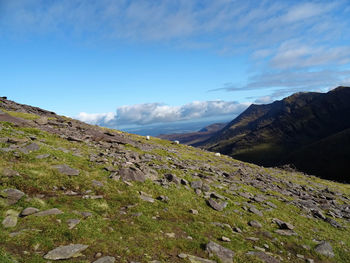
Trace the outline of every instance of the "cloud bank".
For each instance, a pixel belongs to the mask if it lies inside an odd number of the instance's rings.
[[[236,115],[240,113],[249,106],[249,103],[240,103],[232,101],[196,101],[180,106],[173,106],[157,103],[135,104],[136,105],[122,106],[117,108],[116,113],[108,113],[92,114],[81,112],[77,117],[77,119],[88,123],[106,126],[135,125],[144,125],[158,123],[162,123],[192,120],[196,120],[213,117],[228,115],[232,115],[232,119]]]

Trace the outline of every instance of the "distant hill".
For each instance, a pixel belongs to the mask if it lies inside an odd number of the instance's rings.
[[[311,92],[294,94],[282,100],[265,105],[252,105],[223,129],[216,133],[206,141],[195,144],[209,150],[226,154],[238,159],[266,166],[276,166],[286,164],[293,164],[302,171],[330,179],[350,182],[350,177],[348,171],[348,163],[350,155],[350,87],[339,87],[327,93],[319,93]]]
[[[196,132],[186,133],[163,134],[156,136],[160,138],[173,141],[177,140],[183,144],[191,145],[202,142],[208,139],[214,134],[226,126],[227,123],[217,123],[207,126],[200,130]]]

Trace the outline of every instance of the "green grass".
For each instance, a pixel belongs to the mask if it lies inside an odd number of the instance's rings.
[[[40,116],[33,114],[26,113],[22,112],[8,111],[9,110],[0,109],[4,112],[5,112],[14,117],[20,118],[28,120],[35,120],[40,118]]]
[[[32,216],[21,218],[14,229],[0,229],[0,262],[10,262],[10,255],[14,255],[21,262],[46,262],[42,256],[48,251],[60,245],[75,243],[86,244],[90,246],[83,254],[86,256],[64,262],[92,262],[96,253],[118,256],[117,262],[139,261],[144,262],[157,259],[163,262],[187,262],[177,257],[180,252],[207,258],[207,254],[203,248],[210,239],[236,252],[235,262],[260,262],[246,255],[255,245],[262,247],[266,244],[270,247],[269,251],[286,259],[292,254],[291,258],[296,261],[295,254],[299,253],[322,262],[346,262],[349,255],[345,250],[350,242],[349,229],[339,230],[322,221],[301,216],[304,212],[292,205],[278,200],[279,193],[270,192],[268,199],[280,208],[265,212],[267,207],[256,203],[257,208],[264,211],[263,219],[241,208],[247,200],[239,195],[232,195],[227,192],[229,185],[225,185],[222,189],[216,187],[213,173],[208,170],[189,169],[185,172],[174,168],[157,171],[161,175],[167,172],[172,172],[190,181],[197,180],[191,176],[195,173],[200,173],[214,179],[210,189],[228,198],[228,207],[221,213],[210,209],[203,198],[181,185],[171,184],[168,189],[148,180],[144,183],[133,182],[131,186],[108,178],[109,173],[102,168],[106,165],[89,162],[90,153],[98,153],[98,149],[93,149],[84,143],[69,142],[57,136],[32,128],[20,128],[1,122],[0,137],[13,137],[28,138],[33,135],[37,137],[36,141],[40,146],[40,150],[26,155],[12,152],[0,152],[0,171],[6,167],[18,171],[22,177],[9,178],[0,177],[0,189],[15,188],[23,191],[28,195],[10,208],[19,212],[25,207],[31,206],[44,210],[56,207],[62,210],[64,214],[40,218]],[[173,162],[168,157],[189,163],[219,167],[229,173],[234,173],[238,168],[232,165],[240,163],[225,156],[217,157],[211,153],[153,138],[144,142],[160,146],[156,149],[145,151],[127,144],[126,149],[141,154],[150,153],[159,157],[154,163],[171,165]],[[322,180],[314,177],[306,177],[298,173],[294,174],[271,169],[263,169],[253,165],[246,165],[252,169],[263,171],[279,178],[285,178],[298,184],[335,188],[350,196],[350,186]],[[302,248],[302,245],[315,246],[313,238],[331,240],[337,257],[330,261]],[[275,217],[290,222],[296,227],[297,237],[282,237],[273,232],[278,227],[270,221]],[[69,177],[58,173],[52,165],[65,163],[81,171],[79,176]],[[157,201],[152,204],[142,201],[139,197],[138,191],[146,192],[154,198],[162,194],[169,197],[169,203]],[[84,194],[89,190],[91,195],[103,195],[104,199],[82,199],[82,196],[67,196],[63,194],[67,189]],[[244,232],[239,234],[212,224],[214,221],[240,227]],[[241,190],[255,194],[266,194],[251,186],[240,183]],[[73,229],[69,231],[66,220],[78,217],[82,221]],[[246,224],[250,220],[257,220],[263,224],[263,230],[253,229]],[[0,211],[0,222],[4,219],[8,207],[1,206]],[[92,187],[92,180],[98,180],[104,183],[104,187]],[[77,212],[90,211],[92,216],[85,219]],[[49,152],[50,157],[39,160],[34,157]],[[270,231],[273,238],[263,238],[262,231]],[[223,236],[229,237],[232,242],[224,243],[218,240]],[[253,242],[245,239],[251,236],[261,237],[259,241]],[[29,229],[14,237],[10,237],[9,233]],[[200,211],[197,216],[188,212],[191,208]],[[169,238],[165,233],[175,233],[175,238]],[[142,142],[143,137],[131,135]],[[81,157],[73,155],[77,152],[81,153]],[[69,152],[62,152],[61,147],[65,148]],[[340,220],[341,224],[348,225],[344,220]],[[167,148],[177,152],[168,153]],[[7,147],[5,142],[0,147]],[[347,245],[342,245],[341,240]]]

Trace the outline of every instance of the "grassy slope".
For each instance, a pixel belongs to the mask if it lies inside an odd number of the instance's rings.
[[[295,255],[299,253],[322,262],[347,262],[349,257],[350,231],[346,229],[339,230],[322,221],[300,216],[301,212],[299,208],[272,197],[269,200],[277,205],[278,209],[264,212],[264,219],[243,210],[240,204],[247,200],[240,196],[231,195],[224,191],[230,186],[214,188],[216,192],[229,198],[229,206],[222,212],[217,212],[207,206],[204,199],[196,195],[192,189],[187,189],[183,186],[172,185],[167,189],[148,180],[144,183],[133,182],[131,187],[122,182],[108,179],[109,173],[102,168],[106,165],[89,162],[89,154],[99,151],[84,143],[70,142],[59,137],[33,128],[20,128],[8,123],[1,123],[0,137],[25,138],[36,136],[35,142],[40,144],[40,150],[26,155],[21,153],[0,152],[0,170],[6,167],[17,171],[23,176],[11,178],[0,177],[0,189],[15,188],[22,190],[28,195],[10,208],[20,212],[23,208],[32,206],[43,210],[56,207],[62,210],[64,214],[40,218],[31,216],[19,219],[17,226],[12,229],[5,229],[0,226],[0,262],[11,262],[10,257],[26,263],[47,262],[42,257],[46,252],[60,245],[75,243],[87,244],[91,247],[82,253],[86,256],[64,261],[65,262],[92,262],[96,252],[116,256],[118,262],[128,262],[132,260],[147,262],[155,259],[165,262],[187,262],[176,257],[179,252],[208,257],[202,247],[210,240],[218,241],[221,236],[228,236],[233,241],[221,244],[236,252],[235,262],[260,262],[245,255],[247,251],[253,250],[253,246],[261,246],[266,244],[270,247],[269,251],[287,260],[296,260]],[[135,135],[129,135],[135,140],[160,146],[147,152],[128,145],[124,148],[142,153],[149,153],[159,156],[163,162],[171,165],[171,161],[166,157],[174,157],[189,162],[210,163],[229,173],[238,170],[233,164],[241,163],[225,156],[217,157],[211,153],[181,145],[173,145],[169,142],[154,138],[150,141]],[[300,174],[292,174],[282,171],[262,168],[246,164],[253,169],[259,170],[280,178],[287,178],[291,181],[320,188],[328,187],[350,195],[350,186],[322,180],[314,177],[306,177]],[[263,237],[261,232],[246,225],[249,220],[256,219],[262,223],[265,231],[274,231],[277,227],[270,222],[274,216],[294,224],[299,237],[283,237],[273,233],[273,239],[263,238],[254,243],[244,238],[252,236]],[[337,256],[332,260],[320,257],[311,250],[305,250],[302,245],[315,246],[314,238],[321,240],[331,240]],[[65,163],[81,171],[80,176],[70,177],[58,173],[51,165]],[[138,191],[143,191],[155,197],[165,195],[169,197],[169,204],[157,201],[153,204],[138,199]],[[83,199],[79,196],[67,196],[63,194],[67,189],[83,193],[89,190],[90,194],[103,195],[103,199]],[[211,222],[220,222],[239,227],[245,232],[240,234],[212,225]],[[191,181],[193,172],[204,172],[189,169],[185,172],[174,169],[174,173]],[[71,218],[78,218],[82,219],[75,229],[69,230],[65,221]],[[242,190],[256,194],[261,193],[258,189],[238,182]],[[84,220],[76,211],[88,211],[94,215]],[[8,207],[0,206],[0,222],[4,219]],[[92,180],[99,180],[105,184],[100,188],[92,186]],[[49,153],[50,157],[42,160],[36,159],[36,155]],[[14,237],[10,237],[9,233],[29,229]],[[190,214],[188,209],[198,209],[199,215]],[[122,207],[130,205],[125,214],[120,213]],[[176,238],[168,238],[165,233],[175,233]],[[35,116],[20,115],[28,119],[35,119]],[[164,147],[177,152],[176,154],[166,151]],[[8,147],[7,143],[0,143],[0,147]],[[257,204],[258,209],[265,210],[264,206]],[[345,221],[340,220],[342,224],[349,225]],[[242,215],[237,214],[235,210],[241,211]],[[138,218],[135,213],[143,213]],[[158,170],[160,175],[166,171]],[[62,151],[62,147],[68,151]]]

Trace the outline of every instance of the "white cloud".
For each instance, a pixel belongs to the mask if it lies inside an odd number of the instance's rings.
[[[77,117],[79,120],[93,124],[112,126],[121,125],[133,125],[131,124],[141,125],[157,123],[163,123],[190,120],[196,120],[211,117],[220,117],[226,115],[235,115],[241,113],[245,108],[249,106],[249,103],[240,103],[232,101],[223,101],[196,101],[180,106],[171,106],[158,103],[153,103],[130,105],[122,106],[117,108],[116,113],[112,113],[90,114],[82,112]]]
[[[289,23],[290,23],[311,18],[317,16],[318,16],[331,10],[334,5],[332,4],[323,4],[311,3],[305,2],[307,3],[302,3],[292,7],[283,18],[283,20]]]
[[[91,124],[108,123],[115,119],[116,114],[112,112],[106,113],[95,113],[93,114],[82,112],[77,116],[77,119],[82,120],[80,121],[86,122]]]
[[[264,96],[257,98],[254,102],[254,103],[261,104],[266,104],[270,103],[274,101],[274,98],[271,96]]]
[[[290,69],[311,67],[327,65],[331,64],[335,65],[339,65],[346,64],[350,62],[350,46],[337,46],[339,47],[322,46],[314,47],[316,46],[307,45],[297,40],[293,40],[291,41],[287,41],[281,44],[275,54],[272,58],[270,63],[274,67],[280,69]]]
[[[277,89],[278,92],[274,92],[273,97],[279,97],[287,93],[302,91],[331,88],[336,86],[349,84],[350,76],[350,70],[321,70],[319,71],[282,71],[267,73],[262,73],[251,77],[246,85],[240,86],[230,83],[226,83],[223,88],[213,90],[213,91],[220,90],[233,91],[252,90],[265,89],[263,88]]]
[[[321,41],[328,35],[338,28],[345,36],[349,30],[349,23],[332,16],[331,12],[335,10],[345,12],[347,1],[337,1],[336,3],[300,1],[270,1],[238,0],[234,1],[220,0],[213,1],[205,0],[195,0],[191,1],[183,0],[176,1],[170,0],[159,1],[141,0],[137,1],[115,0],[84,1],[80,0],[66,0],[56,1],[36,0],[12,0],[3,2],[0,11],[0,28],[14,32],[31,33],[36,32],[40,34],[57,33],[70,36],[86,36],[86,33],[91,33],[96,40],[114,40],[127,39],[133,41],[163,41],[176,40],[175,45],[179,39],[184,47],[187,42],[202,46],[203,42],[208,41],[219,50],[231,47],[231,50],[236,50],[237,46],[252,47],[262,46],[270,47],[279,42],[301,35],[303,39]],[[315,31],[315,26],[325,22],[329,23],[327,27],[320,27]]]

